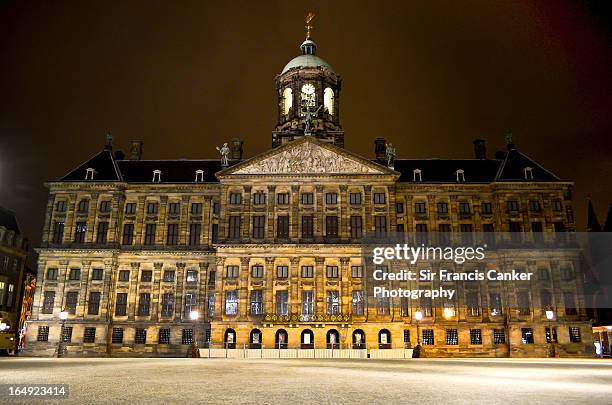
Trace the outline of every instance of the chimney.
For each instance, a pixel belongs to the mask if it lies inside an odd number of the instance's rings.
[[[234,138],[232,139],[231,148],[231,159],[234,160],[242,160],[243,152],[243,140],[238,138]]]
[[[476,159],[487,159],[486,154],[486,147],[485,140],[481,139],[476,139],[473,141],[474,149],[474,154]]]
[[[140,160],[142,156],[143,142],[144,141],[138,140],[132,140],[131,142],[130,157],[131,160]]]
[[[375,139],[374,144],[375,142],[375,156],[377,160],[382,161],[386,161],[386,142],[385,138],[380,137]]]

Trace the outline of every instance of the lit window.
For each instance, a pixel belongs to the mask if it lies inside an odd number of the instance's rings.
[[[580,329],[577,327],[569,327],[569,331],[570,341],[573,343],[579,343],[581,342],[581,338]]]
[[[283,115],[288,115],[292,107],[293,100],[292,89],[290,88],[285,88],[283,92],[283,107],[282,111]]]
[[[470,329],[470,343],[473,345],[481,345],[482,343],[482,336],[481,329]]]
[[[324,91],[324,108],[330,115],[334,115],[334,93],[332,89],[327,87]]]
[[[522,328],[521,331],[522,338],[521,340],[523,344],[533,344],[534,342],[533,333],[533,329],[531,328]]]
[[[458,333],[457,329],[447,329],[446,332],[446,344],[449,345],[458,345]]]

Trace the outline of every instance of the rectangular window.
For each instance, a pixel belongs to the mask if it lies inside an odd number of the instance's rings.
[[[44,293],[43,304],[42,313],[47,314],[52,314],[53,312],[55,297],[55,291],[45,291]]]
[[[221,204],[218,202],[213,202],[213,213],[214,215],[218,215],[220,214]]]
[[[199,246],[200,244],[201,232],[201,224],[195,223],[191,223],[189,229],[189,245],[192,246]]]
[[[184,345],[191,345],[193,342],[193,329],[182,329],[181,343]]]
[[[124,332],[123,328],[113,328],[112,332],[112,336],[111,340],[113,344],[119,344],[123,343],[123,332]]]
[[[158,213],[158,203],[156,202],[151,202],[147,204],[147,214],[150,215],[154,215]]]
[[[77,243],[84,243],[85,241],[86,232],[87,228],[86,222],[77,222],[76,225],[75,237],[74,242]]]
[[[58,269],[56,268],[49,268],[48,270],[47,268],[47,273],[46,280],[50,281],[54,281],[57,280],[58,273]]]
[[[285,205],[289,204],[290,200],[289,193],[281,193],[277,194],[277,204],[281,205]]]
[[[259,264],[255,265],[253,265],[251,269],[251,273],[253,278],[263,278],[264,274],[264,266]]]
[[[190,211],[192,215],[200,215],[202,214],[202,210],[203,204],[201,203],[192,203],[191,206]]]
[[[543,236],[542,231],[543,233],[543,227],[542,222],[532,222],[531,226],[534,240],[534,242],[539,243],[543,242]]]
[[[362,266],[351,266],[351,277],[354,278],[363,278],[363,270]]]
[[[264,310],[263,303],[263,291],[261,290],[252,290],[251,293],[251,314],[254,315],[262,315]]]
[[[447,329],[446,332],[446,344],[449,345],[458,345],[458,333],[457,329]]]
[[[170,317],[173,315],[174,311],[174,294],[172,293],[166,293],[162,294],[162,308],[161,313],[162,317]]]
[[[71,342],[72,341],[72,337],[73,327],[71,326],[65,326],[63,329],[63,331],[62,342],[67,343]]]
[[[327,278],[338,278],[339,276],[339,271],[338,266],[326,266],[326,270]]]
[[[233,216],[229,216],[229,226],[228,235],[229,239],[239,239],[240,237],[241,217],[232,215]]]
[[[352,309],[353,315],[361,316],[364,315],[364,298],[363,291],[353,291],[352,296]]]
[[[518,201],[514,200],[511,200],[507,201],[507,207],[509,212],[513,213],[518,212],[519,208],[519,206]]]
[[[562,267],[561,270],[562,279],[565,281],[570,281],[574,279],[574,273],[570,267]]]
[[[102,213],[106,213],[110,212],[111,206],[111,202],[107,200],[105,201],[101,201],[99,211]]]
[[[549,273],[547,268],[539,268],[538,271],[538,279],[541,280],[548,280],[549,278]]]
[[[498,293],[493,292],[489,294],[490,299],[490,303],[489,303],[491,314],[494,316],[498,316],[502,314],[502,310],[501,295]]]
[[[125,316],[127,313],[127,302],[128,294],[126,293],[117,293],[116,296],[116,300],[115,315],[118,316]]]
[[[326,204],[328,204],[333,205],[338,203],[338,194],[336,193],[326,193]]]
[[[230,199],[229,197],[230,202],[228,202],[232,205],[238,205],[242,203],[241,199],[242,195],[239,193],[230,193]]]
[[[288,315],[288,292],[286,291],[277,291],[276,294],[276,314],[279,315]]]
[[[362,194],[360,193],[350,193],[350,197],[349,195],[351,205],[360,205],[362,202]]]
[[[165,270],[163,274],[163,281],[166,282],[174,282],[175,278],[175,271],[173,270]]]
[[[487,215],[492,214],[492,203],[488,202],[482,202],[481,205],[481,213]]]
[[[90,295],[88,305],[88,314],[91,315],[98,315],[99,313],[99,309],[101,297],[101,293],[99,292],[91,292]]]
[[[77,281],[80,280],[81,274],[81,270],[77,268],[71,268],[69,274],[69,280],[73,281]]]
[[[539,201],[537,200],[529,200],[529,210],[535,212],[537,212],[541,211],[541,206]]]
[[[561,212],[563,209],[563,205],[561,200],[554,200],[553,199],[552,204],[553,211],[557,212]]]
[[[155,245],[156,228],[156,224],[154,224],[148,223],[150,224],[146,224],[145,231],[145,239],[144,244],[147,245]]]
[[[42,342],[46,342],[48,341],[49,331],[49,327],[47,326],[39,326],[38,328],[37,337],[37,341]]]
[[[523,344],[532,344],[534,343],[533,330],[532,328],[523,328],[521,330],[521,334],[522,338],[521,340]]]
[[[482,343],[482,334],[481,329],[470,329],[470,344],[475,345],[481,345]]]
[[[192,311],[197,310],[197,303],[196,294],[194,293],[186,293],[184,298],[184,312],[185,316],[189,316]]]
[[[439,224],[438,227],[438,235],[439,243],[442,245],[446,245],[450,243],[451,235],[451,225],[449,224]]]
[[[186,280],[188,284],[198,283],[198,271],[196,270],[187,270],[186,276]]]
[[[132,223],[126,223],[128,224],[124,224],[123,235],[122,244],[125,245],[132,245],[133,241],[134,231],[134,224]]]
[[[313,238],[314,234],[313,220],[313,216],[302,216],[302,238],[305,239],[309,239]]]
[[[60,213],[62,213],[66,211],[67,207],[67,202],[64,200],[58,200],[56,204],[56,211]]]
[[[494,329],[493,332],[493,343],[496,344],[505,344],[505,330],[503,329]]]
[[[351,238],[354,239],[358,239],[362,238],[363,231],[362,226],[362,217],[360,216],[351,216],[350,218],[350,222]]]
[[[146,332],[147,332],[145,328],[136,328],[135,335],[135,344],[146,344]]]
[[[431,317],[433,314],[432,299],[429,297],[421,297],[419,302],[423,316],[427,317]],[[421,289],[425,288],[421,285]]]
[[[265,225],[265,216],[254,216],[253,219],[253,228],[252,237],[255,239],[263,239],[264,237]]]
[[[231,291],[226,291],[225,304],[225,314],[228,315],[237,315],[238,311],[238,291],[236,290],[229,290]]]
[[[479,316],[480,314],[479,295],[477,292],[471,291],[466,293],[467,313],[468,316]]]
[[[420,215],[426,214],[426,203],[424,202],[416,202],[415,205],[415,214],[422,214]]]
[[[130,270],[121,270],[119,273],[119,281],[126,282],[124,281],[129,281]]]
[[[301,309],[301,314],[304,315],[314,315],[314,307],[315,309],[314,300],[314,292],[309,290],[310,291],[302,291],[301,298],[302,296]]]
[[[375,235],[379,237],[386,235],[387,231],[387,220],[386,216],[374,216],[375,230]]]
[[[581,342],[581,338],[580,329],[577,327],[569,327],[569,332],[570,342],[575,343],[579,343]]]
[[[163,328],[159,329],[158,339],[158,343],[161,344],[170,344],[170,329],[168,328]]]
[[[434,330],[432,329],[424,329],[422,332],[422,337],[423,345],[434,345]]]
[[[331,315],[335,315],[340,313],[340,299],[339,292],[337,291],[327,291],[327,298],[326,302],[327,306],[327,314]]]
[[[176,202],[172,202],[174,203],[169,203],[168,207],[168,211],[169,215],[179,215],[180,213],[180,203]]]
[[[93,269],[92,272],[92,280],[94,280],[98,281],[103,279],[103,274],[104,270],[102,269]]]
[[[168,224],[167,227],[167,245],[176,245],[178,244],[179,236],[179,224],[173,223],[175,224]]]
[[[428,240],[429,238],[427,224],[421,223],[415,225],[416,237],[416,241],[418,245],[424,244],[428,244]]]
[[[288,278],[288,266],[284,266],[277,266],[277,278]]]
[[[53,232],[52,243],[57,244],[61,244],[63,240],[64,230],[65,225],[63,221],[56,221],[54,225]]]
[[[136,213],[136,208],[137,204],[132,202],[125,204],[125,214],[130,215],[132,215]]]
[[[313,205],[314,203],[314,194],[312,193],[302,193],[301,197],[301,201],[303,205]]]
[[[384,193],[374,193],[373,196],[374,204],[385,204],[386,202],[386,194]]]
[[[303,278],[312,278],[314,275],[314,266],[308,265],[306,266],[302,266],[301,269],[301,274]]]
[[[459,205],[459,213],[465,215],[469,215],[471,212],[470,203],[468,202],[460,202]]]
[[[404,204],[400,202],[396,203],[396,213],[399,214],[403,214],[404,212]]]
[[[543,289],[540,292],[541,309],[545,310],[550,306],[552,305],[552,296],[550,291]]]
[[[571,292],[564,292],[563,294],[564,298],[565,314],[568,315],[576,315],[577,311],[574,296],[575,295]]]
[[[380,315],[389,315],[390,313],[390,305],[389,298],[384,296],[379,296],[381,297],[377,297],[377,314]]]
[[[150,312],[150,297],[151,297],[150,293],[140,293],[139,299],[138,310],[138,315],[141,316],[148,316]]]
[[[522,291],[517,293],[517,303],[519,315],[524,316],[529,315],[531,311],[530,310],[530,301],[528,292],[524,291]]]
[[[326,216],[326,236],[329,237],[338,237],[338,217],[336,216]]]
[[[448,203],[444,202],[438,202],[437,205],[437,212],[440,214],[448,214]]]
[[[409,347],[410,341],[411,343],[410,335],[410,331],[409,329],[405,329],[403,334],[403,338],[405,346],[405,347]]]
[[[87,199],[83,199],[79,201],[77,208],[77,212],[80,213],[86,213],[88,210],[89,204],[89,200]]]
[[[152,280],[152,271],[150,270],[144,270],[141,272],[141,276],[140,281],[143,282],[151,282]]]
[[[410,307],[409,302],[409,298],[407,297],[401,297],[400,302],[401,316],[407,317],[408,315],[409,317],[409,311]]]
[[[289,236],[289,216],[282,215],[284,216],[278,216],[277,219],[277,237],[280,238],[288,238]]]
[[[237,265],[229,265],[227,266],[226,267],[226,278],[232,279],[234,278],[238,278],[239,272],[239,266]]]

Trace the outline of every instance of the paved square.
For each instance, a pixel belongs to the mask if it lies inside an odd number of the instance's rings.
[[[76,359],[0,358],[0,383],[66,383],[70,385],[70,398],[59,403],[145,402],[260,403],[427,403],[431,405],[443,403],[477,403],[481,404],[510,403],[609,403],[612,396],[612,360],[596,360],[531,359],[525,360],[503,359],[422,359],[402,361],[340,360],[247,360],[213,359]]]

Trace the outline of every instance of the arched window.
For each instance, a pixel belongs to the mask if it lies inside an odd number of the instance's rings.
[[[365,349],[366,347],[366,342],[364,330],[358,329],[353,332],[352,340],[353,344],[353,349]]]
[[[284,115],[288,115],[292,106],[293,100],[292,89],[288,87],[283,90],[282,107],[282,114]]]
[[[335,111],[334,110],[334,93],[332,89],[328,87],[324,91],[324,108],[330,115],[334,115]]]
[[[260,330],[258,329],[253,329],[250,334],[249,342],[250,344],[250,348],[253,349],[260,349],[262,345],[262,334]]]
[[[224,341],[225,347],[231,349],[235,349],[236,347],[236,333],[233,329],[229,328],[225,331],[224,337]]]
[[[301,337],[301,348],[304,349],[310,349],[314,348],[314,334],[311,329],[306,329],[302,332]]]
[[[391,333],[386,329],[382,329],[381,331],[380,329],[378,340],[379,338],[379,348],[382,349],[390,349],[391,347]]]
[[[339,349],[340,347],[340,337],[338,331],[334,329],[332,329],[327,332],[326,338],[327,348],[330,349]]]
[[[287,349],[288,347],[288,336],[287,332],[283,329],[279,329],[276,333],[275,340],[275,347],[278,348],[283,349]]]

